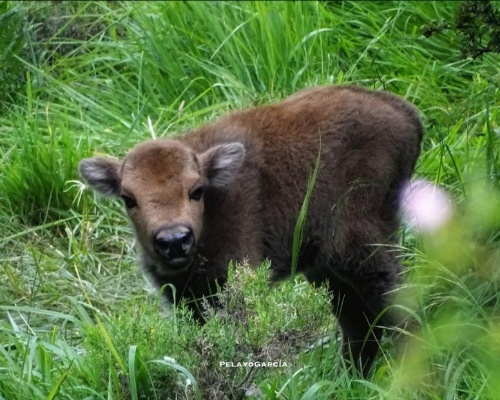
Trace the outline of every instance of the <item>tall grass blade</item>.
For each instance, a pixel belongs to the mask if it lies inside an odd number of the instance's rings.
[[[292,251],[291,276],[292,280],[295,278],[299,255],[300,249],[302,243],[304,226],[305,226],[310,197],[311,197],[312,193],[319,169],[320,163],[320,153],[319,151],[316,161],[314,169],[308,178],[307,187],[306,193],[294,228]],[[321,144],[320,146],[320,152],[321,150]]]

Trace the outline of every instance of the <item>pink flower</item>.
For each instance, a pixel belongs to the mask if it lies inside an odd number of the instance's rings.
[[[401,202],[403,219],[411,228],[415,228],[424,233],[432,233],[442,226],[450,219],[452,212],[452,207],[450,199],[445,191],[428,181],[424,180],[416,180],[405,185],[401,193]]]

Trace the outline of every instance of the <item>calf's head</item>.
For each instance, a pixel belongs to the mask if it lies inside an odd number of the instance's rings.
[[[203,227],[204,199],[204,191],[209,188],[226,189],[243,162],[245,155],[244,146],[238,142],[216,145],[203,152],[198,153],[177,140],[152,140],[140,144],[131,150],[122,162],[98,157],[83,159],[79,165],[80,174],[92,188],[103,195],[121,197],[136,231],[137,237],[143,249],[145,257],[156,266],[157,272],[166,275],[181,272],[188,268],[196,249]]]

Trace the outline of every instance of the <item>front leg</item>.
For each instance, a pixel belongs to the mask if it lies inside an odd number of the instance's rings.
[[[204,267],[191,268],[181,273],[173,275],[163,274],[154,264],[143,264],[143,268],[147,275],[150,276],[154,284],[159,288],[164,287],[163,294],[169,303],[176,305],[185,300],[187,306],[193,313],[195,319],[202,324],[206,319],[206,311],[203,302],[204,298],[210,306],[217,307],[217,293],[219,288],[225,285],[227,278],[227,271],[215,271],[220,273],[216,276]]]

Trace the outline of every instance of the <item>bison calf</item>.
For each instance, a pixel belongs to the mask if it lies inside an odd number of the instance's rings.
[[[104,195],[119,196],[123,199],[142,249],[143,267],[159,287],[168,283],[175,285],[177,301],[183,298],[198,299],[216,292],[216,283],[225,284],[229,260],[239,262],[247,259],[255,266],[267,258],[271,260],[274,280],[278,280],[290,275],[293,234],[298,214],[305,196],[308,179],[319,156],[320,166],[310,200],[297,267],[298,271],[314,284],[328,283],[333,295],[332,308],[342,328],[344,354],[356,361],[357,367],[366,373],[376,355],[383,327],[392,324],[388,312],[379,317],[389,303],[390,292],[395,288],[401,268],[393,253],[387,249],[398,226],[398,192],[413,172],[422,136],[422,126],[416,108],[391,94],[349,86],[335,86],[304,90],[278,103],[236,112],[177,138],[147,141],[134,147],[121,162],[104,158],[83,159],[79,165],[80,172],[90,186]]]

